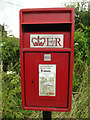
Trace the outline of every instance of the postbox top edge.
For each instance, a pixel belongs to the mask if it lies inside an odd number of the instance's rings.
[[[70,7],[62,7],[60,8],[30,8],[20,9],[19,13],[20,11],[21,13],[26,12],[43,12],[43,11],[47,12],[50,11],[48,12],[53,11],[51,12],[58,11],[62,11],[66,12],[70,11],[74,11],[74,8]]]

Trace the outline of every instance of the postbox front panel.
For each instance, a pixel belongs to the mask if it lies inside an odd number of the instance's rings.
[[[20,56],[21,74],[21,78],[22,98],[22,105],[23,109],[28,110],[52,111],[58,111],[62,112],[69,111],[71,110],[72,90],[73,69],[74,44],[74,9],[72,8],[50,8],[46,9],[24,9],[20,11]]]
[[[32,53],[24,53],[24,57],[25,71],[25,100],[26,106],[40,106],[57,107],[67,107],[68,87],[68,82],[69,58],[69,53],[34,53],[30,52]],[[45,55],[51,57],[48,59],[52,59],[49,61],[45,61]]]

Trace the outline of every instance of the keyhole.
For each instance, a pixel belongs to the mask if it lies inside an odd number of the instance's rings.
[[[33,80],[32,83],[33,85]]]

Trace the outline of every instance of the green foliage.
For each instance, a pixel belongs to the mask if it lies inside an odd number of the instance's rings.
[[[74,42],[74,64],[73,79],[73,91],[78,91],[79,87],[79,86],[81,83],[83,76],[83,72],[84,74],[85,69],[88,65],[88,46],[89,48],[88,42],[88,38],[87,31],[90,31],[90,27],[84,27],[85,30],[84,31],[81,29],[77,29],[75,32],[75,34],[74,39],[75,37]]]
[[[25,111],[22,109],[21,100],[21,86],[20,75],[19,75],[15,73],[11,73],[7,74],[8,73],[3,73],[2,77],[3,81],[3,101],[2,99],[3,103],[3,118],[13,118],[11,119],[20,118],[26,118],[29,114],[30,116],[32,112],[30,111]]]
[[[75,29],[82,28],[82,24],[81,26],[82,23],[85,27],[88,26],[89,28],[90,20],[89,22],[90,17],[89,19],[90,15],[89,17],[88,5],[88,1],[83,0],[82,2],[74,2],[76,1],[70,2],[70,4],[69,5],[65,4],[66,7],[73,7],[75,11]]]
[[[2,48],[2,56],[3,66],[3,70],[6,71],[12,69],[13,66],[16,65],[15,68],[14,66],[14,71],[15,69],[18,73],[19,72],[17,67],[20,67],[15,64],[18,62],[19,63],[20,63],[19,60],[20,62],[19,57],[20,57],[19,52],[19,40],[13,36],[6,36],[6,31],[5,34],[3,33],[1,46]]]
[[[80,59],[87,62],[86,59],[87,61],[88,55],[88,37],[85,30],[83,33],[82,29],[78,29],[75,31],[74,40],[74,44],[75,42],[74,47],[74,62],[76,63],[77,58],[80,57],[82,57]],[[90,28],[88,28],[89,31],[90,29]],[[86,29],[86,30],[87,30],[87,29]]]

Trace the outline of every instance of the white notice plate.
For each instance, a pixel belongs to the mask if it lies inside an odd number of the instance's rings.
[[[54,64],[39,64],[39,96],[55,96],[56,94],[56,65]]]
[[[30,34],[30,47],[33,48],[63,48],[63,43],[64,35],[62,34]]]

